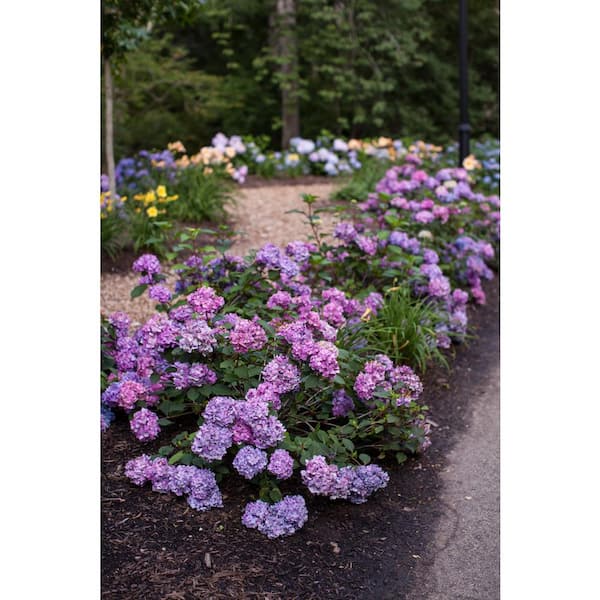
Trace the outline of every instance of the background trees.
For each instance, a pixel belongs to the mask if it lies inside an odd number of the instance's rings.
[[[117,155],[127,154],[148,146],[163,147],[167,141],[179,138],[192,149],[207,143],[217,130],[269,136],[275,147],[297,134],[311,138],[324,129],[340,135],[355,136],[394,135],[419,137],[442,142],[455,139],[458,120],[458,3],[454,0],[216,0],[172,3],[143,0],[122,3],[111,0],[104,7],[127,5],[128,13],[113,21],[127,44],[119,72],[115,76],[115,119]],[[470,112],[474,135],[498,135],[499,11],[497,0],[471,0],[469,7]],[[150,21],[153,26],[144,28],[139,24]]]

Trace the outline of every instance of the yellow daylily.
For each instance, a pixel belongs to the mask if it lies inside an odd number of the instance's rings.
[[[156,196],[155,192],[152,190],[148,192],[147,192],[144,199],[144,202],[148,204],[152,203],[156,201]]]
[[[150,206],[152,207],[147,208],[146,212],[148,216],[148,217],[153,218],[157,216],[158,214],[158,209],[154,206]]]
[[[166,187],[163,185],[159,185],[156,189],[156,193],[159,198],[165,198],[167,195]]]

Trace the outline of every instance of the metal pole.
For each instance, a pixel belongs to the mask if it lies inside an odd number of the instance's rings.
[[[469,145],[469,137],[471,129],[468,117],[468,72],[467,49],[467,0],[459,0],[459,73],[460,107],[459,140],[459,166],[461,168],[464,158],[470,154]]]

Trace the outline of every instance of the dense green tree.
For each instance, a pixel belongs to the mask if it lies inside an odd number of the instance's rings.
[[[164,146],[164,139],[185,138],[194,146],[207,143],[215,130],[247,134],[268,134],[275,146],[297,133],[311,138],[324,129],[340,135],[357,136],[395,135],[422,138],[443,143],[456,138],[458,122],[458,2],[454,0],[249,0],[207,0],[185,24],[176,19],[165,19],[151,31],[156,43],[141,46],[128,73],[138,72],[145,63],[152,70],[179,68],[182,84],[181,97],[194,98],[193,85],[202,85],[196,96],[204,108],[191,111],[189,101],[163,102],[153,107],[148,85],[132,100],[133,88],[124,71],[118,82],[121,91],[117,96],[118,124],[132,132],[121,136],[120,152],[144,144],[140,133],[147,130],[146,146]],[[498,134],[499,9],[497,0],[470,0],[469,9],[470,116],[474,134]],[[172,35],[172,44],[187,51],[186,59],[169,63],[167,47],[158,43],[164,34]],[[151,127],[150,111],[162,126]],[[146,116],[140,109],[146,101]]]

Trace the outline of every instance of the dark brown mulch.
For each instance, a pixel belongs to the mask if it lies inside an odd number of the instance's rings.
[[[131,485],[122,473],[125,461],[149,449],[131,438],[125,422],[116,422],[103,437],[102,470],[102,597],[109,599],[185,600],[200,599],[321,599],[336,598],[380,600],[401,598],[418,583],[416,566],[433,534],[442,512],[439,497],[441,486],[439,474],[445,467],[445,456],[468,425],[472,407],[472,391],[499,360],[499,294],[497,280],[488,287],[488,305],[470,310],[470,318],[476,337],[467,345],[458,346],[451,372],[433,367],[424,377],[424,400],[430,408],[430,418],[439,425],[432,433],[433,445],[423,456],[408,460],[403,466],[390,467],[390,484],[362,506],[307,497],[310,521],[293,537],[271,541],[241,525],[241,512],[252,491],[250,484],[232,477],[221,485],[225,508],[202,513],[189,509],[185,501],[172,495],[162,495]]]

